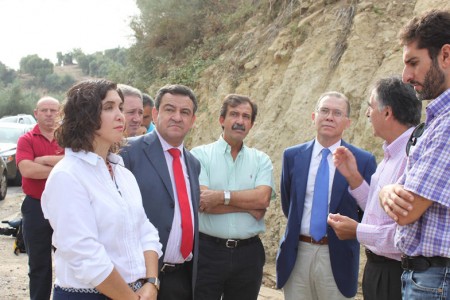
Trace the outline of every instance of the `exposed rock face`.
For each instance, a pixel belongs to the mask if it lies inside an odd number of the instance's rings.
[[[343,93],[350,98],[352,126],[345,132],[344,140],[373,152],[380,159],[382,154],[380,139],[373,136],[371,127],[365,116],[371,86],[378,78],[403,72],[402,50],[397,41],[397,32],[413,16],[432,8],[450,9],[450,2],[446,0],[392,1],[333,1],[297,0],[301,3],[294,9],[289,9],[289,3],[284,13],[268,26],[262,27],[259,21],[263,16],[255,16],[247,22],[240,32],[231,36],[220,63],[210,67],[205,71],[196,92],[199,96],[200,106],[195,127],[191,132],[188,147],[213,142],[222,133],[218,120],[221,101],[227,93],[238,93],[249,95],[259,105],[259,113],[254,126],[246,140],[247,144],[265,152],[273,159],[274,175],[278,193],[282,154],[284,148],[313,139],[314,133],[311,117],[318,96],[325,91],[335,90]],[[263,238],[269,263],[275,259],[279,239],[284,232],[285,221],[278,199],[272,203],[266,215],[267,231]]]

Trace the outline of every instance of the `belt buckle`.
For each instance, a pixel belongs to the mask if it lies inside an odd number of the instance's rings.
[[[401,265],[404,270],[415,270],[417,271],[422,268],[420,265],[419,260],[418,258],[412,257],[405,255],[403,255],[401,259]]]
[[[165,272],[165,268],[168,267],[170,267],[174,268],[176,266],[173,264],[164,263],[161,269],[161,272]]]
[[[227,243],[225,244],[227,248],[236,248],[238,244],[238,241],[237,240],[229,239],[225,242]]]

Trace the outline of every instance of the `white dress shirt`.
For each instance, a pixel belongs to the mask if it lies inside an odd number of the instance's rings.
[[[314,144],[311,159],[307,182],[307,185],[305,197],[304,207],[301,224],[301,235],[311,236],[310,231],[310,226],[312,205],[314,192],[314,188],[316,176],[320,163],[322,157],[321,152],[324,147],[319,143],[316,138]],[[327,148],[332,152],[328,155],[327,159],[329,167],[329,180],[328,203],[329,203],[331,198],[331,194],[333,182],[334,177],[336,169],[333,162],[333,157],[332,153],[341,145],[341,139],[340,141]]]
[[[175,203],[174,208],[174,215],[172,225],[167,244],[165,249],[164,262],[174,264],[183,263],[185,260],[182,255],[180,250],[182,234],[181,223],[181,214],[178,202],[178,197],[173,170],[173,158],[168,150],[172,148],[176,148],[180,150],[181,153],[180,158],[184,176],[189,200],[192,224],[193,224],[192,228],[194,229],[194,219],[191,195],[190,183],[187,169],[184,156],[184,148],[183,144],[177,147],[173,147],[162,138],[156,128],[155,130],[162,146],[171,181]],[[192,252],[186,259],[186,261],[190,261],[193,257]]]
[[[97,286],[106,279],[115,267],[124,280],[129,284],[146,275],[144,252],[150,250],[155,251],[160,258],[162,252],[157,229],[149,222],[142,205],[142,200],[137,182],[131,172],[123,166],[122,158],[114,154],[109,154],[108,159],[112,165],[114,176],[113,180],[103,159],[95,153],[82,151],[74,152],[68,147],[65,151],[65,156],[52,170],[48,178],[41,202],[44,215],[49,221],[54,231],[51,243],[56,247],[55,258],[55,270],[56,276],[55,283],[61,287],[90,288]]]

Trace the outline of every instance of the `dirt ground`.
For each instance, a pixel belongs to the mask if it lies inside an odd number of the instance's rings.
[[[6,236],[0,235],[0,257],[2,261],[0,265],[0,299],[7,300],[21,300],[29,299],[27,268],[27,258],[26,254],[19,254],[17,257],[13,252],[13,246],[14,238]],[[8,194],[5,200],[0,201],[0,220],[10,220],[19,215],[20,211],[20,207],[23,197],[20,187],[9,187]],[[265,266],[263,283],[258,300],[282,300],[283,296],[281,291],[274,289],[275,283],[275,268],[273,263],[269,263]],[[363,299],[359,290],[355,298],[357,300]],[[362,255],[361,267],[365,262]],[[5,224],[1,224],[0,226],[5,226]]]

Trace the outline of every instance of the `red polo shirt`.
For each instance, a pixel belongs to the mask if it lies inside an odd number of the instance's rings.
[[[16,157],[16,164],[18,165],[21,160],[29,160],[33,161],[37,157],[49,155],[64,155],[64,150],[57,144],[56,139],[50,142],[46,137],[42,135],[38,124],[33,129],[20,137],[17,144]],[[31,179],[22,176],[22,189],[25,194],[33,198],[40,199],[45,187],[46,179]]]

